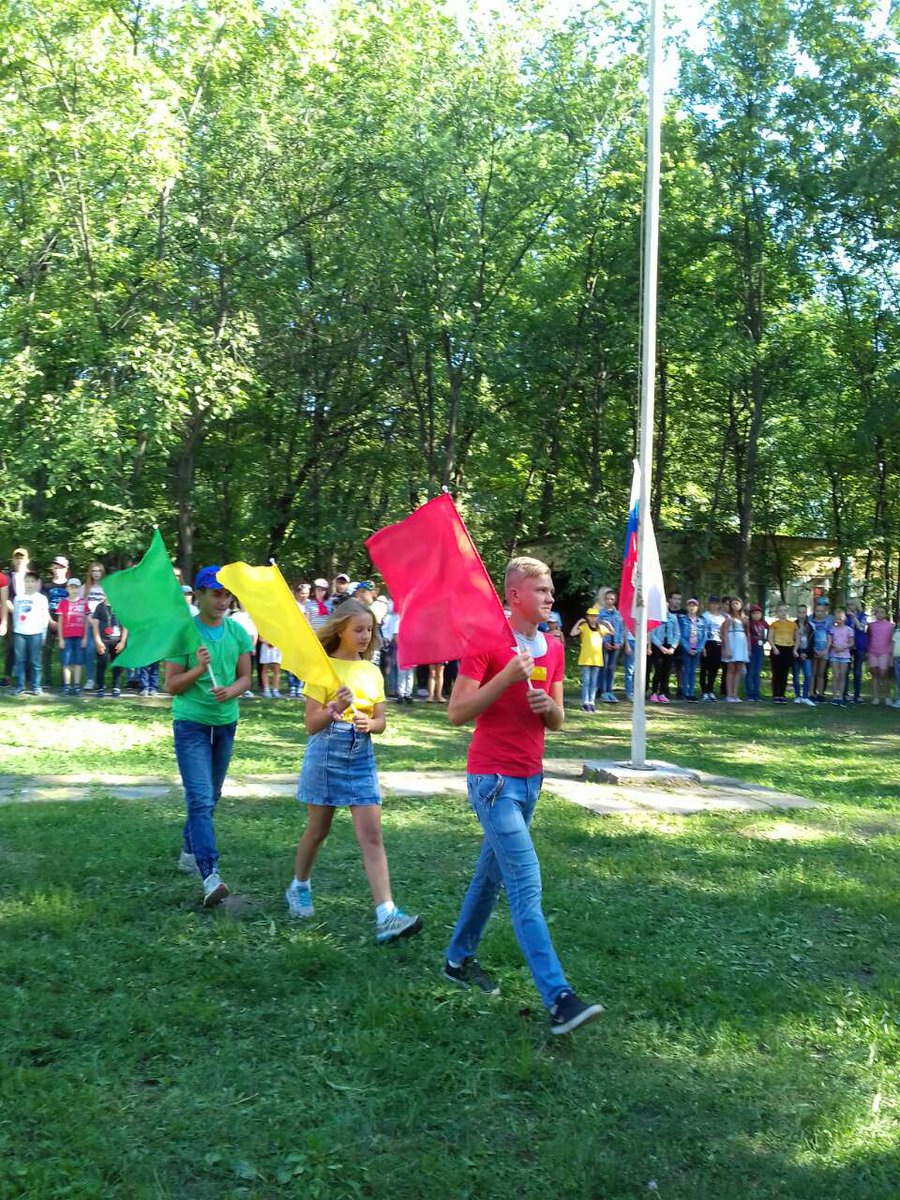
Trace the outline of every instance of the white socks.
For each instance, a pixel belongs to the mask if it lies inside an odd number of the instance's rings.
[[[375,912],[377,924],[381,924],[396,910],[396,906],[391,900],[377,906]]]

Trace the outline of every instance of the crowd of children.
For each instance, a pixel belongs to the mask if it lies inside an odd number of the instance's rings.
[[[817,597],[812,608],[800,604],[792,616],[782,603],[767,618],[759,604],[746,605],[738,596],[709,596],[704,606],[676,592],[669,595],[666,618],[649,632],[646,694],[650,703],[664,705],[672,701],[786,703],[790,687],[795,705],[814,705],[828,699],[837,706],[862,703],[866,675],[870,679],[872,704],[900,708],[900,612],[892,623],[885,607],[877,604],[869,617],[854,599],[832,611],[827,597]],[[143,698],[158,694],[159,663],[125,671],[114,664],[129,637],[105,599],[103,563],[91,561],[82,579],[70,572],[66,556],[54,557],[46,580],[31,566],[26,548],[17,547],[8,572],[0,572],[0,638],[6,636],[5,665],[0,686],[39,695],[53,683],[54,658],[58,658],[60,694],[120,697],[131,689]],[[399,622],[390,602],[370,580],[356,583],[343,571],[330,581],[322,577],[296,583],[294,597],[315,631],[351,596],[367,605],[381,634],[375,660],[383,674],[387,695],[409,705],[418,693],[435,705],[444,703],[458,671],[458,663],[438,663],[401,669],[395,655]],[[572,626],[567,636],[577,641],[582,710],[595,713],[597,705],[634,697],[634,638],[617,607],[616,591],[602,588],[595,603]],[[251,618],[235,602],[229,615],[251,638],[252,678],[242,698],[300,699],[303,682],[289,674],[282,684],[279,649],[259,639]],[[553,610],[541,631],[566,644],[561,615]],[[193,614],[197,612],[191,585],[182,582],[184,597]]]
[[[689,702],[762,702],[787,703],[789,680],[795,704],[813,706],[829,699],[835,707],[862,703],[866,672],[871,682],[871,704],[900,708],[900,612],[895,622],[889,621],[886,607],[877,604],[869,617],[854,599],[832,611],[827,597],[817,597],[812,610],[799,604],[793,617],[782,603],[767,620],[759,603],[746,607],[740,597],[711,595],[702,613],[698,599],[670,593],[665,618],[651,629],[648,640],[647,695],[650,703],[666,705],[673,699]],[[633,699],[635,642],[616,607],[616,593],[607,588],[569,631],[580,642],[581,704],[583,711],[595,712],[597,701],[617,702],[613,686],[617,660],[622,657],[624,697]],[[770,675],[770,695],[764,696],[764,678]]]

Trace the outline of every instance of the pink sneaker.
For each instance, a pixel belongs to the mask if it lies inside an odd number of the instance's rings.
[[[651,694],[649,697],[649,703],[659,703],[659,697],[655,694]]]
[[[670,702],[669,698],[664,694],[658,695],[658,702],[667,706]]]

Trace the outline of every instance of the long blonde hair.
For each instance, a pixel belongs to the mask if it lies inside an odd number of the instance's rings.
[[[331,655],[339,647],[344,629],[351,619],[364,614],[370,618],[372,626],[370,639],[363,653],[363,658],[371,660],[380,643],[377,622],[370,608],[359,601],[349,599],[336,608],[319,629],[317,635],[327,654]]]

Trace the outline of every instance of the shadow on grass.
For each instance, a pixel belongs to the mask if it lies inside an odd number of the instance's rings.
[[[477,827],[462,798],[390,800],[384,815],[396,898],[426,916],[426,931],[416,940],[390,950],[374,946],[369,898],[349,820],[338,820],[315,875],[316,918],[298,927],[287,922],[281,897],[303,816],[290,801],[223,802],[218,821],[225,878],[256,901],[244,921],[201,910],[197,881],[174,874],[181,808],[169,802],[9,808],[0,811],[0,844],[9,856],[0,887],[4,1008],[0,1042],[10,1067],[0,1091],[9,1111],[0,1179],[31,1197],[72,1191],[164,1195],[472,1197],[638,1197],[654,1179],[661,1198],[763,1197],[895,1200],[899,1182],[889,1116],[873,1112],[874,1096],[897,1089],[897,895],[888,855],[864,845],[757,843],[732,836],[712,819],[683,825],[679,835],[637,831],[545,797],[535,829],[544,866],[548,920],[573,983],[608,1006],[605,1022],[575,1039],[552,1041],[501,902],[481,952],[504,988],[498,1001],[456,992],[439,978],[441,955],[478,849]]]

